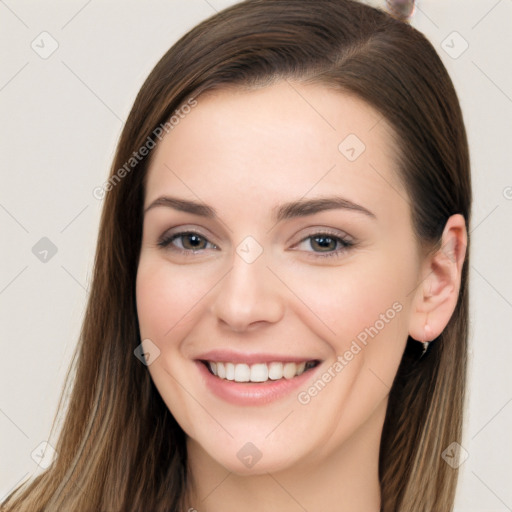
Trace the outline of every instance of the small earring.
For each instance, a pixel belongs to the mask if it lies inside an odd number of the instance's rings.
[[[432,331],[427,322],[424,327],[424,339],[426,340],[422,342],[423,348],[423,350],[420,356],[420,360],[422,358],[427,351],[429,345],[432,338],[431,333],[432,335]],[[430,341],[426,341],[427,339]]]

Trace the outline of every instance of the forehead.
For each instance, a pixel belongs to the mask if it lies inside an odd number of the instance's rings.
[[[391,128],[378,112],[357,97],[319,85],[282,81],[270,86],[251,90],[230,88],[206,93],[197,98],[197,106],[191,109],[157,146],[150,166],[146,191],[146,205],[164,193],[180,193],[192,199],[194,195],[222,210],[222,203],[237,202],[251,203],[256,208],[282,201],[334,192],[346,195],[352,201],[390,203],[399,197],[406,198],[396,173],[396,146]]]

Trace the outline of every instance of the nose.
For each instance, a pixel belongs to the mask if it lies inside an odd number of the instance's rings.
[[[221,326],[236,332],[242,332],[278,322],[283,316],[285,310],[282,284],[267,267],[263,255],[251,263],[244,261],[238,254],[234,254],[232,267],[217,286],[217,291],[212,303],[211,310]]]

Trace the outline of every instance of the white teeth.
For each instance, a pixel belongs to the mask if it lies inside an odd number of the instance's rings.
[[[244,363],[238,364],[227,362],[217,362],[209,361],[208,365],[212,373],[222,379],[239,382],[265,382],[269,380],[291,379],[304,373],[307,363],[303,362],[298,364],[291,362],[284,363],[278,362],[271,362],[270,364],[260,363],[249,365]],[[312,366],[308,362],[308,368]]]
[[[283,368],[283,374],[286,379],[290,379],[294,377],[296,373],[297,367],[298,366],[294,363],[286,363]]]
[[[226,378],[226,370],[224,364],[225,363],[219,362],[216,365],[217,374],[216,375],[221,378],[224,379]]]
[[[255,364],[251,366],[250,371],[250,382],[264,382],[268,380],[269,376],[269,369],[266,364]]]
[[[234,380],[235,374],[235,365],[232,363],[225,363],[226,373],[226,377],[224,377],[228,380]]]
[[[246,364],[236,364],[235,367],[234,376],[234,380],[237,382],[249,382],[251,377],[251,371],[250,367]]]
[[[269,378],[272,380],[277,380],[283,378],[283,364],[279,362],[271,362],[269,368]]]

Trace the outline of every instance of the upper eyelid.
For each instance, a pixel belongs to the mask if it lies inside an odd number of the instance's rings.
[[[350,234],[342,230],[334,228],[329,228],[317,226],[303,228],[306,230],[313,230],[307,234],[303,233],[300,235],[295,235],[291,238],[296,238],[296,236],[302,236],[299,241],[310,236],[321,234],[328,234],[333,236],[337,236],[341,238],[353,238]],[[177,227],[168,229],[162,234],[160,238],[167,236],[184,235],[182,234],[194,233],[209,239],[210,234],[203,234],[202,229],[194,228],[196,227],[177,226]],[[213,238],[217,238],[217,236],[213,234]],[[173,232],[174,228],[178,231]]]
[[[325,235],[330,238],[340,243],[342,246],[341,248],[330,252],[336,252],[341,251],[346,248],[351,247],[355,245],[355,240],[350,237],[346,237],[334,234],[327,232],[323,233],[319,231],[318,233],[314,233],[304,236],[299,240],[292,245],[292,248],[296,247],[301,244],[305,242],[309,239],[312,239],[318,236]],[[316,253],[316,251],[305,251],[310,252]],[[322,254],[319,251],[318,254]],[[328,254],[327,252],[324,254]]]
[[[183,226],[179,226],[174,228],[171,228],[165,231],[159,236],[159,240],[176,237],[180,235],[190,234],[190,233],[198,235],[204,238],[209,242],[213,243],[215,245],[219,245],[210,239],[214,239],[218,238],[213,234],[205,234],[202,229],[191,227]]]
[[[212,245],[218,248],[218,244],[212,241],[209,236],[207,236],[202,233],[198,231],[192,230],[181,230],[183,231],[178,231],[174,233],[170,233],[166,232],[158,239],[157,244],[161,246],[164,242],[166,246],[169,245],[175,240],[190,234],[196,235],[204,239],[207,243]]]
[[[354,238],[350,234],[345,231],[340,229],[315,226],[301,230],[302,235],[296,235],[305,238],[311,236],[323,234],[327,234],[333,236],[341,238]],[[308,233],[304,233],[305,230]]]

